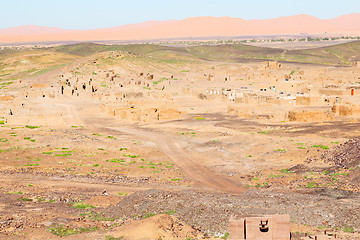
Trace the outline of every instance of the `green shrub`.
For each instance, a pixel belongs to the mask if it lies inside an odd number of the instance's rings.
[[[311,147],[316,148],[329,149],[329,147],[328,146],[320,145],[314,145]]]
[[[105,240],[120,240],[124,238],[124,236],[116,237],[118,238],[108,235],[106,235],[105,238]]]
[[[143,218],[147,218],[157,215],[154,213],[148,213],[144,215]]]
[[[31,129],[35,129],[40,127],[38,126],[34,126],[27,125],[24,127]]]
[[[171,181],[181,181],[181,179],[179,178],[171,178]]]
[[[133,155],[127,154],[129,155],[123,154],[124,157],[136,158],[140,156],[138,155]]]
[[[315,182],[311,182],[306,184],[308,185],[305,187],[309,188],[313,188],[317,187],[317,184]]]
[[[345,232],[354,233],[354,229],[351,227],[347,226],[345,227],[344,227],[343,231]]]
[[[88,209],[95,208],[94,206],[84,203],[78,202],[80,203],[75,203],[71,205],[70,206],[70,207],[78,209]]]
[[[18,199],[21,201],[23,201],[29,202],[34,201],[32,199],[23,197],[23,198]]]
[[[172,215],[177,212],[176,211],[176,210],[170,210],[165,213],[168,215]]]
[[[60,225],[60,226],[54,228],[50,228],[49,231],[54,234],[61,237],[68,236],[75,234],[79,234],[85,232],[90,232],[99,230],[95,227],[91,228],[85,228],[81,227],[81,228],[74,229]]]
[[[284,173],[288,174],[292,172],[287,169],[281,169],[280,171],[283,173]]]
[[[198,116],[197,115],[196,120],[205,120],[206,118]]]

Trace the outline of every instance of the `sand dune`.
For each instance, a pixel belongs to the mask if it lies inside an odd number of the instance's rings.
[[[222,17],[195,17],[182,20],[158,21],[151,21],[138,24],[130,24],[111,28],[107,28],[87,30],[68,30],[57,28],[34,26],[30,25],[4,29],[0,30],[0,42],[5,43],[45,41],[85,41],[108,40],[143,40],[197,37],[223,37],[253,35],[268,35],[295,34],[306,33],[310,34],[335,33],[360,34],[360,13],[354,13],[335,18],[323,20],[306,14],[262,20],[245,20],[240,18]]]

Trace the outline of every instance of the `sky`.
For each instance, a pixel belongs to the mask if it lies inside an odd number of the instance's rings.
[[[0,29],[25,25],[34,25],[54,27],[58,27],[66,29],[89,29],[113,27],[128,24],[139,23],[154,20],[181,20],[189,17],[206,16],[214,16],[216,17],[227,16],[246,19],[266,19],[299,14],[309,14],[321,19],[327,19],[351,13],[360,13],[360,0],[0,0]]]

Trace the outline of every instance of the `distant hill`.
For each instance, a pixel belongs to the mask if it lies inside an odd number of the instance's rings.
[[[360,34],[360,13],[355,13],[331,19],[322,20],[306,14],[262,20],[245,20],[240,18],[222,17],[195,17],[182,20],[160,21],[150,21],[145,23],[124,25],[112,28],[85,30],[67,30],[58,28],[54,28],[35,26],[23,26],[5,29],[0,30],[0,43],[33,42],[58,41],[95,41],[118,40],[150,40],[159,39],[182,38],[219,37],[244,36],[247,35],[272,35],[295,34],[305,33],[310,34],[318,34],[329,33]]]
[[[241,44],[233,44],[213,46],[176,47],[163,46],[150,44],[111,45],[105,45],[90,43],[86,43],[63,46],[51,48],[51,50],[78,56],[87,56],[101,52],[112,51],[125,51],[145,56],[149,56],[164,60],[179,60],[183,59],[196,61],[200,60],[211,61],[234,62],[269,61],[276,61],[302,63],[318,64],[340,66],[349,66],[354,61],[360,60],[360,40],[348,43],[314,49],[300,50],[288,50],[269,48],[258,47]]]

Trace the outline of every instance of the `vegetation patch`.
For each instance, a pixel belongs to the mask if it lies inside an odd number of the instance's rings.
[[[35,129],[40,127],[38,126],[34,126],[27,125],[24,127],[31,129]]]
[[[309,188],[316,188],[317,186],[318,185],[314,182],[309,182],[311,183],[307,183],[306,187]]]
[[[353,228],[351,227],[345,226],[347,227],[344,227],[343,231],[345,232],[354,233],[355,232]]]
[[[94,206],[84,203],[78,202],[80,203],[74,203],[70,204],[70,207],[78,209],[86,209],[84,210],[88,209],[95,208]]]
[[[21,201],[29,202],[34,201],[32,199],[23,197],[23,198],[18,199]]]
[[[75,234],[78,234],[86,232],[91,232],[96,231],[99,229],[95,227],[91,228],[82,227],[74,229],[75,228],[65,227],[61,225],[61,226],[56,227],[54,228],[50,228],[49,231],[54,234],[61,237],[68,236]]]
[[[316,148],[329,149],[329,147],[324,145],[314,145],[311,147]]]

